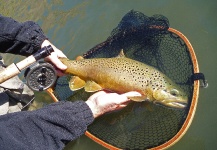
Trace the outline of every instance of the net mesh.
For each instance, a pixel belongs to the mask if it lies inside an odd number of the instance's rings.
[[[95,47],[89,50],[84,56],[85,58],[108,57],[114,57],[118,55],[121,49],[124,49],[126,57],[139,61],[149,65],[153,66],[165,74],[179,85],[188,95],[189,102],[188,103],[188,107],[184,109],[175,109],[161,106],[145,102],[138,103],[134,102],[130,103],[127,107],[117,112],[106,114],[98,118],[88,127],[88,131],[93,135],[105,142],[118,148],[125,149],[144,149],[156,147],[166,142],[176,135],[185,121],[191,104],[193,89],[193,81],[191,81],[191,77],[193,74],[193,66],[188,48],[183,40],[178,36],[172,32],[169,31],[169,22],[167,18],[161,15],[155,15],[149,18],[140,12],[132,10],[124,16],[119,24],[112,32],[110,37],[104,42],[95,46]],[[68,87],[68,80],[66,76],[59,78],[55,87],[54,93],[61,101],[62,99],[73,101],[82,99],[85,100],[93,93],[87,93],[83,90],[72,92]]]

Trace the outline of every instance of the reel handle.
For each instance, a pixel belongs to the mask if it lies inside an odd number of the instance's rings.
[[[1,83],[19,74],[21,71],[35,62],[40,59],[46,57],[51,54],[51,51],[52,53],[54,51],[50,44],[49,46],[48,46],[44,47],[38,51],[34,54],[17,63],[17,64],[14,63],[10,65],[0,72],[0,83]]]

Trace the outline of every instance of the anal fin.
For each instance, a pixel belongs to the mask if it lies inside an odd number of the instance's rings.
[[[72,76],[69,82],[69,86],[72,91],[75,91],[80,89],[84,87],[86,83],[86,82],[77,76]]]
[[[86,92],[94,92],[102,90],[102,87],[100,85],[93,81],[87,81],[85,85],[85,87],[84,87]]]

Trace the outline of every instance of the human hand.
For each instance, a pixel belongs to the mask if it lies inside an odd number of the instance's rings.
[[[66,57],[63,53],[62,51],[55,47],[52,43],[47,40],[46,40],[42,43],[41,48],[45,46],[51,45],[54,51],[55,52],[50,53],[52,54],[48,56],[45,58],[45,62],[46,61],[53,63],[57,68],[57,75],[60,76],[65,75],[61,72],[67,68],[67,66],[66,66],[57,58],[62,57]]]
[[[93,114],[94,118],[95,118],[107,112],[108,112],[121,109],[122,108],[127,106],[127,102],[131,101],[126,97],[135,96],[141,96],[141,94],[137,92],[131,91],[133,92],[129,92],[122,94],[112,93],[108,93],[104,91],[100,91],[90,96],[86,102],[86,103],[90,108]]]

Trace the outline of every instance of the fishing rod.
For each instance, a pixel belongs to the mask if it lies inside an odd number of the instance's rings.
[[[42,91],[52,86],[57,78],[55,69],[51,64],[43,62],[38,62],[39,60],[48,56],[53,52],[54,52],[53,48],[49,45],[42,48],[32,55],[17,63],[13,63],[5,68],[1,71],[0,72],[0,84],[9,79],[21,73],[22,70],[26,69],[25,74],[24,72],[25,79],[26,77],[27,85],[33,90],[38,91]]]

